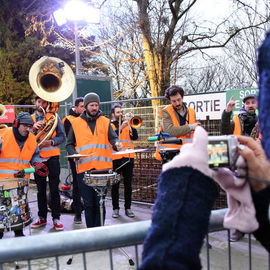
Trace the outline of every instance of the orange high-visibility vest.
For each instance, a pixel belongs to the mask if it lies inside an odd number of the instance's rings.
[[[241,129],[240,121],[238,115],[234,115],[233,118],[234,124],[234,128],[233,135],[240,135],[242,134]]]
[[[234,128],[233,135],[242,135],[241,127],[240,122],[238,115],[234,115],[233,118],[234,124]],[[262,134],[259,130],[258,136],[257,138],[261,140],[262,138]]]
[[[55,156],[60,156],[60,145],[58,145],[54,146],[44,147],[40,148],[40,156],[43,158],[47,158]],[[49,118],[53,115],[55,115],[52,113],[46,113],[45,118],[44,116],[43,122],[48,121]],[[36,122],[36,117],[34,112],[32,115],[31,115],[35,125]],[[50,139],[54,138],[56,135],[56,130],[54,130]],[[42,139],[43,136],[44,138],[44,135],[40,137]]]
[[[130,131],[129,126],[128,126],[124,128],[120,134],[119,142],[123,143],[122,144],[122,150],[133,149],[134,149],[134,146],[132,141],[130,137]],[[135,156],[134,152],[129,154],[117,155],[113,155],[113,160],[115,160],[120,159],[124,157],[129,158],[134,158]],[[114,124],[112,126],[115,131],[116,129],[116,128]]]
[[[65,120],[67,119],[71,122],[73,119],[78,118],[76,116],[72,115],[68,115],[62,119],[62,124],[64,125]]]
[[[20,150],[18,143],[17,143],[11,127],[10,128],[0,129],[0,135],[3,139],[2,148],[0,154],[0,177],[2,178],[6,177],[10,178],[14,177],[14,174],[21,170],[25,169],[30,168],[30,162],[35,151],[37,147],[36,138],[34,134],[30,132],[23,146],[22,150]],[[31,175],[24,176],[28,178]]]
[[[161,149],[172,148],[181,148],[183,144],[187,143],[191,143],[193,139],[193,132],[190,133],[182,136],[178,136],[177,138],[182,139],[182,145],[172,144],[162,144],[162,142],[160,142],[157,144],[156,151],[156,158],[157,160],[161,160],[161,156],[160,156],[159,152]],[[169,114],[172,120],[173,124],[173,126],[180,126],[180,124],[175,114],[175,111],[172,105],[167,105],[163,110],[166,110]],[[184,125],[192,124],[196,123],[196,117],[194,109],[187,107],[187,109],[186,124]],[[162,127],[160,124],[160,130],[162,133]],[[160,114],[162,114],[162,111],[161,109]]]
[[[77,173],[81,173],[92,169],[101,170],[106,169],[110,169],[113,167],[112,163],[112,159],[111,146],[108,138],[108,134],[110,122],[110,120],[103,116],[97,117],[96,124],[94,134],[92,132],[88,124],[85,120],[80,117],[78,117],[71,122],[75,137],[76,141],[76,144],[75,148],[79,154],[88,155],[88,157],[82,158],[78,161],[78,165],[76,167]]]

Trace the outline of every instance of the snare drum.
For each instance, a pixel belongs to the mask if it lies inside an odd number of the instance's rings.
[[[120,180],[120,174],[118,174],[115,172],[110,173],[106,174],[91,174],[91,171],[86,171],[83,178],[84,185],[85,183],[87,186],[96,187],[108,187],[119,182]]]
[[[7,178],[3,179],[0,179],[0,232],[3,232],[5,229],[10,230],[18,230],[30,224],[32,220],[31,217],[29,208],[27,200],[27,194],[29,187],[27,179],[21,178]]]

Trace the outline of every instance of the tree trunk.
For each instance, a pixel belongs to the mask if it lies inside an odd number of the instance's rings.
[[[155,69],[158,67],[159,69],[159,63],[156,61],[154,61],[158,59],[158,57],[153,49],[153,52],[149,43],[147,39],[144,34],[143,32],[142,35],[143,43],[145,55],[145,60],[147,68],[148,78],[152,97],[159,97],[159,92],[160,94],[159,87],[160,87],[159,82],[160,77],[158,77],[158,74],[160,74],[159,70]],[[160,100],[158,99],[153,99],[152,101],[153,113],[154,119],[157,114],[156,110],[160,104]],[[157,130],[157,128],[155,125],[155,130]],[[156,120],[155,123],[157,122]]]

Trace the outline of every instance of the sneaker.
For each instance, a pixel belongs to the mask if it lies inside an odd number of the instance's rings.
[[[77,224],[81,224],[82,222],[81,215],[75,215],[74,219],[74,223]]]
[[[241,240],[244,236],[245,234],[244,233],[237,230],[236,230],[234,231],[233,231],[230,237],[230,241],[233,242],[235,242]]]
[[[59,219],[55,219],[54,218],[53,223],[55,230],[60,231],[62,231],[64,228],[63,224],[61,223]]]
[[[47,222],[46,219],[44,219],[40,217],[38,217],[35,222],[31,224],[31,228],[39,228],[46,225]]]
[[[114,218],[118,218],[119,216],[119,209],[114,209],[113,212],[112,217]]]
[[[127,209],[126,208],[125,213],[127,216],[132,218],[135,217],[134,213],[130,210],[132,209]]]

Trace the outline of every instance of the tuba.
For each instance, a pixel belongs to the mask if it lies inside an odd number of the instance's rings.
[[[6,109],[4,105],[2,104],[0,104],[0,117],[4,116],[6,112]],[[5,124],[0,124],[0,129],[3,129],[9,127]]]
[[[75,88],[75,77],[73,72],[71,68],[62,60],[56,57],[52,57],[44,56],[35,62],[31,67],[29,73],[29,79],[30,85],[35,94],[44,100],[49,102],[48,108],[42,108],[46,119],[38,131],[37,136],[37,140],[39,147],[45,140],[49,140],[56,128],[58,123],[58,114],[56,113],[59,107],[59,102],[60,102],[66,99],[71,95]],[[46,114],[50,113],[50,117],[46,118]]]

